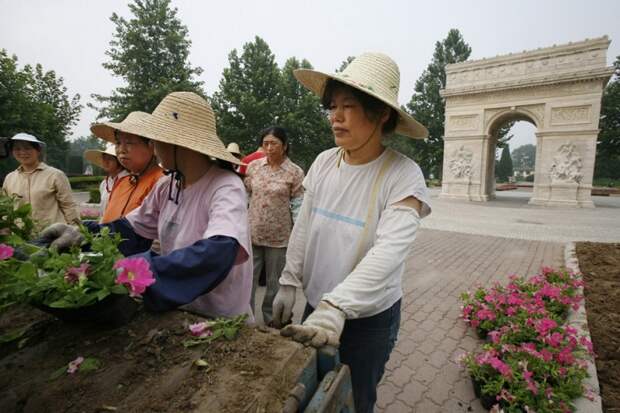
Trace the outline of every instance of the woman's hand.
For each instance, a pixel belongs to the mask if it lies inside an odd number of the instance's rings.
[[[37,242],[45,245],[49,245],[50,248],[55,248],[59,251],[67,250],[74,246],[79,246],[84,240],[84,238],[77,227],[60,223],[56,223],[47,227],[41,232],[40,237]]]

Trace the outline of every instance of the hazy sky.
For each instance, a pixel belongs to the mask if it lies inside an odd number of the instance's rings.
[[[235,48],[239,50],[257,34],[268,43],[280,66],[290,57],[306,58],[319,70],[333,71],[347,56],[369,51],[381,51],[391,56],[400,66],[401,76],[400,103],[408,102],[413,92],[415,81],[431,60],[435,42],[443,39],[451,28],[458,28],[472,49],[471,59],[476,59],[608,35],[612,41],[608,53],[609,66],[620,53],[620,0],[566,1],[525,0],[515,1],[407,1],[325,0],[303,1],[172,0],[193,42],[190,57],[191,64],[204,68],[202,76],[208,95],[217,90],[223,68],[228,66],[228,53]],[[113,12],[128,17],[128,2],[123,0],[0,0],[0,47],[18,56],[20,64],[41,63],[46,70],[54,70],[63,78],[71,94],[80,93],[83,105],[90,100],[90,93],[107,94],[121,83],[102,67],[114,28],[109,18]],[[95,120],[96,113],[85,107],[72,137],[87,136],[89,124]],[[518,127],[511,148],[533,141],[532,128]]]

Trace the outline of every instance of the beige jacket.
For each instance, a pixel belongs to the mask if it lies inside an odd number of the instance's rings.
[[[31,203],[33,219],[37,222],[37,228],[41,229],[48,225],[55,223],[79,223],[79,216],[76,203],[73,198],[70,185],[67,177],[63,172],[41,162],[33,172],[25,172],[21,166],[7,175],[4,181],[3,188],[7,194],[16,196],[19,204]]]

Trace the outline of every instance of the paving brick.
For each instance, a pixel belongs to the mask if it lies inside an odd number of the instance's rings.
[[[376,410],[377,412],[386,413],[411,413],[411,407],[408,406],[401,401],[397,400],[392,403],[388,405],[382,410]]]
[[[404,403],[413,408],[415,404],[422,400],[424,396],[428,389],[429,388],[415,379],[410,382],[406,384],[403,388],[402,392],[396,396],[400,400]]]
[[[396,395],[402,390],[389,382],[382,382],[377,389],[377,401],[376,405],[378,409],[383,409],[396,400]]]
[[[413,411],[415,413],[444,413],[441,407],[429,399],[425,398],[415,405]]]
[[[420,368],[416,370],[416,378],[424,384],[428,384],[432,382],[438,373],[439,369],[429,364],[425,364]]]
[[[413,370],[405,364],[404,364],[396,368],[389,376],[389,381],[398,387],[401,388],[407,383],[411,381],[411,380],[414,375],[414,370]]]

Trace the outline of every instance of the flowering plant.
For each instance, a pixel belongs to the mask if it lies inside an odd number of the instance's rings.
[[[31,239],[34,232],[35,224],[31,216],[31,204],[25,204],[18,206],[15,198],[7,195],[4,191],[0,190],[0,243],[9,244],[15,246],[21,245],[27,240]]]
[[[183,345],[186,347],[191,347],[203,344],[207,344],[223,337],[228,340],[232,340],[237,336],[238,332],[243,326],[248,316],[244,314],[231,318],[221,318],[195,323],[188,326],[189,331],[192,338],[184,341]]]
[[[463,293],[463,318],[468,325],[478,331],[485,329],[487,333],[487,341],[481,352],[463,355],[462,362],[468,369],[485,407],[490,408],[495,403],[506,412],[538,411],[555,412],[572,411],[572,400],[588,392],[581,383],[587,376],[587,358],[593,356],[592,344],[586,337],[578,335],[577,330],[565,325],[567,308],[578,306],[583,297],[577,294],[582,282],[578,275],[567,271],[558,271],[544,267],[539,275],[526,279],[512,276],[507,286],[496,285],[488,290],[479,287],[474,294]]]
[[[9,305],[16,302],[26,302],[53,308],[79,308],[88,306],[100,301],[112,294],[129,295],[136,298],[144,292],[146,287],[155,282],[146,260],[139,258],[123,258],[118,249],[121,238],[120,234],[111,234],[108,228],[103,228],[99,234],[92,235],[83,227],[82,232],[86,243],[90,245],[90,252],[82,253],[80,247],[75,246],[68,252],[59,253],[56,249],[43,249],[28,260],[23,262],[11,259],[3,261],[0,265],[0,278],[3,282],[0,286],[0,305]]]

